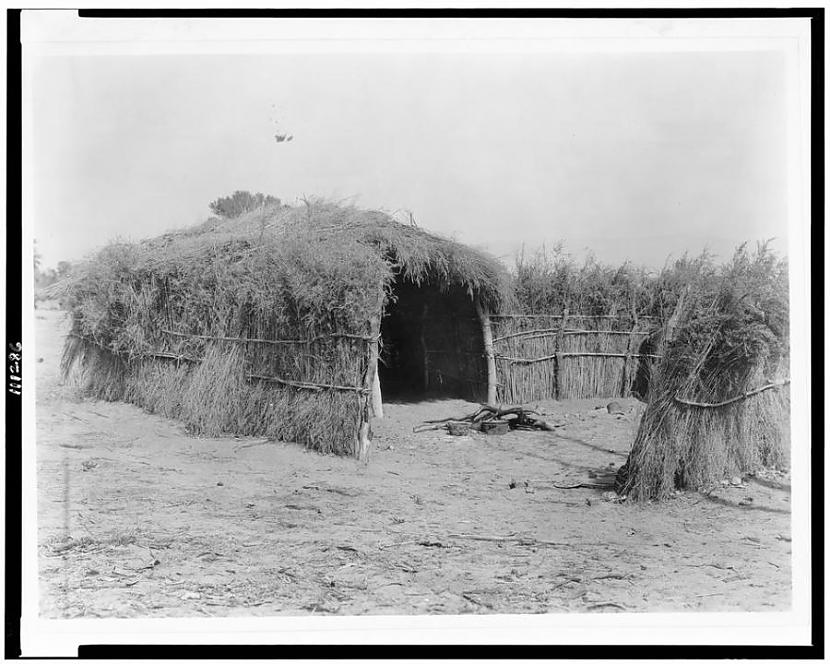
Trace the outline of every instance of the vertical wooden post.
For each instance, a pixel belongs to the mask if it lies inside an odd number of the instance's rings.
[[[385,294],[383,283],[379,287],[376,315],[370,319],[370,336],[372,339],[370,349],[370,369],[372,381],[371,388],[371,397],[372,411],[375,418],[383,418],[383,412],[381,386],[378,369],[379,353],[379,348],[381,337],[381,324],[384,306]]]
[[[367,343],[367,369],[364,381],[365,394],[358,394],[361,417],[358,434],[358,443],[357,456],[362,461],[367,462],[371,446],[372,435],[370,422],[371,416],[382,417],[382,408],[380,386],[378,371],[378,351],[381,320],[384,296],[384,289],[380,286],[377,313],[370,319],[369,324],[370,339]]]
[[[475,308],[481,324],[485,355],[487,367],[488,388],[487,389],[487,403],[492,406],[496,406],[496,394],[497,382],[492,330],[489,313],[482,304],[478,296],[475,296]]]
[[[426,330],[428,310],[428,303],[425,302],[422,310],[421,321],[420,341],[423,357],[423,387],[425,393],[429,388],[429,352],[426,341]]]
[[[371,442],[372,434],[370,421],[374,405],[373,402],[373,394],[371,390],[374,381],[373,374],[376,370],[376,360],[374,367],[372,361],[373,347],[377,348],[373,342],[367,341],[367,361],[368,367],[364,381],[365,393],[358,393],[357,397],[359,405],[360,419],[360,423],[358,433],[358,442],[357,455],[359,460],[368,463],[368,458],[371,447]]]
[[[686,298],[690,290],[688,285],[680,295],[674,310],[665,325],[654,353],[659,357],[655,358],[649,358],[648,387],[648,395],[655,394],[654,385],[662,381],[662,370],[665,366],[664,359],[667,347],[674,337],[676,327],[685,307]]]
[[[365,462],[368,462],[368,457],[371,446],[371,430],[368,419],[361,420],[361,423],[359,429],[358,452],[358,459]]]
[[[372,377],[371,390],[371,404],[373,416],[378,419],[383,418],[383,412],[381,388],[378,369],[378,352],[379,342],[378,337],[380,333],[380,324],[379,317],[373,317],[370,322],[370,328],[373,341],[369,341],[369,371]]]
[[[630,330],[625,357],[623,362],[622,377],[620,392],[620,396],[624,398],[629,396],[629,385],[631,382],[629,379],[630,368],[629,366],[634,348],[635,333],[639,325],[636,310],[632,308],[632,326]]]
[[[659,346],[657,354],[662,356],[665,352],[665,349],[669,342],[673,339],[676,327],[685,305],[686,298],[689,291],[688,285],[680,295],[674,310],[667,322]]]
[[[372,399],[373,395],[371,389],[373,382],[373,369],[371,360],[373,343],[370,340],[367,344],[367,357],[368,367],[364,381],[364,385],[366,392],[357,394],[360,416],[360,422],[358,434],[358,444],[357,455],[359,460],[367,462],[371,446],[371,440],[372,436],[370,420],[373,407]]]
[[[376,368],[374,375],[372,399],[374,418],[383,419],[383,413],[382,398],[379,374]]]
[[[556,400],[561,399],[562,387],[562,381],[561,377],[563,361],[562,351],[564,339],[564,332],[566,327],[569,311],[567,306],[563,311],[560,328],[555,339],[554,354],[555,354],[554,367],[554,395]]]

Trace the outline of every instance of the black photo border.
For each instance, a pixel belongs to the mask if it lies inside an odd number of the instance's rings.
[[[502,8],[397,8],[169,9],[78,9],[79,17],[100,19],[159,18],[273,19],[290,18],[504,18],[630,19],[809,18],[811,26],[811,221],[810,236],[812,336],[820,341],[812,347],[811,402],[820,404],[811,410],[811,511],[812,533],[811,645],[798,646],[718,645],[503,645],[304,645],[186,645],[86,644],[79,647],[78,658],[135,659],[234,659],[251,658],[298,659],[321,658],[346,659],[434,658],[495,659],[509,658],[582,659],[694,659],[737,658],[760,659],[824,659],[824,373],[824,116],[824,7],[764,8],[598,8],[560,9],[506,7]],[[6,274],[6,347],[22,340],[22,193],[21,54],[20,32],[21,8],[7,9]],[[5,658],[22,658],[20,647],[22,503],[22,398],[8,391],[8,366],[7,362],[5,477]],[[22,376],[24,389],[32,389],[26,376]]]

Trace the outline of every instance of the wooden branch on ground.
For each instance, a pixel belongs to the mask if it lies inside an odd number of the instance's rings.
[[[621,545],[617,542],[604,542],[554,541],[529,537],[482,535],[458,533],[448,533],[433,535],[425,535],[419,536],[414,533],[407,533],[401,532],[400,534],[411,538],[398,542],[391,542],[379,545],[380,549],[414,544],[434,546],[440,545],[440,538],[499,543],[512,543],[524,546],[564,546],[577,548],[581,546],[599,546],[604,547]]]
[[[501,417],[505,415],[527,413],[538,414],[536,411],[524,409],[521,407],[511,407],[504,409],[497,407],[481,404],[480,409],[471,414],[458,417],[451,417],[433,420],[428,420],[423,423],[428,424],[436,424],[450,422],[470,422],[483,421]]]
[[[472,421],[472,418],[476,415],[478,411],[475,413],[460,417],[450,417],[441,419],[431,420],[424,421],[424,424],[439,424],[453,422],[461,422]]]
[[[473,417],[473,421],[480,421],[498,418],[508,415],[516,415],[520,417],[525,414],[538,414],[537,411],[528,409],[518,406],[503,408],[482,404],[481,407]]]
[[[494,609],[493,605],[476,599],[473,597],[471,593],[462,593],[461,596],[474,604],[482,606],[489,609]]]
[[[445,428],[449,429],[449,425],[453,423],[469,423],[473,427],[482,423],[501,419],[508,416],[516,416],[511,419],[505,420],[511,429],[537,430],[552,431],[556,427],[542,420],[530,417],[529,415],[539,415],[537,411],[517,406],[505,408],[482,404],[478,411],[468,415],[425,421],[423,425],[434,425],[425,427],[421,426],[413,428],[414,433]]]
[[[599,608],[608,607],[612,607],[620,609],[626,611],[631,611],[632,609],[620,604],[612,602],[600,602],[586,607],[586,610],[591,610]]]
[[[420,425],[413,428],[413,433],[419,433],[427,431],[436,430],[448,429],[448,425],[452,423],[461,424],[468,423],[465,421],[461,421],[449,419],[443,421],[443,424],[435,424],[425,423],[425,425]]]
[[[539,545],[554,546],[575,546],[579,544],[593,546],[604,546],[608,544],[603,542],[593,543],[557,542],[558,541],[545,540],[528,537],[502,536],[491,536],[451,533],[444,536],[449,538],[479,541],[503,543],[516,543],[525,546],[535,546]]]
[[[560,485],[551,480],[543,481],[550,484],[557,489],[568,490],[582,488],[612,489],[614,488],[614,483],[609,483],[602,484],[600,483],[579,483],[571,485]],[[526,482],[531,482],[531,479]]]

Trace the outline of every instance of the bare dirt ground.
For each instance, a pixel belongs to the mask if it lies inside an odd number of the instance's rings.
[[[341,614],[504,613],[623,611],[787,610],[791,600],[789,479],[785,474],[748,478],[739,486],[722,486],[709,495],[688,492],[661,504],[622,504],[602,498],[607,488],[558,489],[551,484],[605,483],[624,460],[636,427],[637,401],[624,402],[635,411],[619,418],[597,409],[604,400],[541,403],[547,420],[564,424],[554,432],[512,432],[502,436],[451,437],[442,432],[411,433],[424,420],[471,412],[476,406],[459,400],[386,405],[386,418],[375,423],[375,447],[368,464],[306,452],[299,445],[258,439],[200,438],[187,435],[182,425],[122,403],[81,400],[58,377],[58,362],[67,324],[62,311],[37,310],[37,456],[40,610],[42,617],[130,617]],[[515,539],[506,541],[477,540],[460,536]]]

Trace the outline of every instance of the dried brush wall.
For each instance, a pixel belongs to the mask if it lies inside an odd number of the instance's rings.
[[[625,397],[631,395],[636,376],[648,371],[658,356],[652,353],[641,353],[643,342],[659,332],[659,321],[650,317],[643,317],[633,321],[629,318],[616,316],[554,315],[514,315],[493,315],[494,343],[499,383],[498,390],[499,400],[504,403],[525,403],[532,400],[603,397]]]
[[[416,286],[427,282],[439,296],[454,290],[471,302],[474,295],[496,309],[507,290],[505,269],[491,257],[456,243],[395,222],[384,213],[311,202],[304,208],[265,208],[232,220],[213,219],[200,226],[139,243],[110,245],[79,267],[61,293],[74,321],[64,349],[64,374],[77,371],[83,393],[97,398],[127,401],[185,422],[192,432],[205,435],[234,434],[262,435],[298,442],[321,452],[356,454],[358,441],[366,441],[375,344],[379,341],[379,318],[398,281]]]

